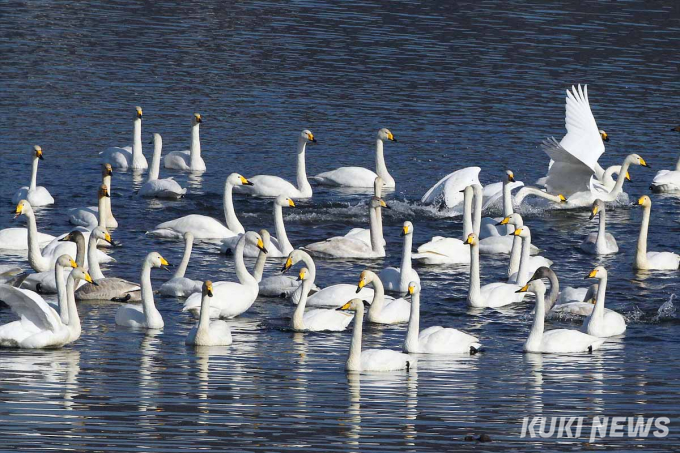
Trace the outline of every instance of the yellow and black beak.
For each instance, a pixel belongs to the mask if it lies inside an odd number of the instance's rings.
[[[284,273],[288,271],[292,266],[292,258],[289,256],[283,266],[281,270],[281,273]]]
[[[295,204],[293,200],[292,199],[288,199],[289,208],[290,207],[295,207]]]
[[[633,181],[632,180],[628,171],[626,171],[625,178],[625,180],[629,181]]]
[[[359,293],[365,286],[366,285],[365,280],[364,278],[361,278],[358,284],[356,291],[356,293]]]
[[[110,198],[110,195],[107,188],[105,187],[103,187],[102,190],[102,194],[105,198],[106,197]]]
[[[169,269],[167,269],[170,265],[168,261],[164,258],[161,255],[160,259],[161,267],[169,271]]]
[[[609,138],[607,133],[606,132],[602,132],[601,135],[602,140],[605,142],[609,142]]]
[[[206,288],[206,292],[209,297],[213,297],[212,285],[210,285]]]
[[[413,295],[415,290],[415,286],[409,286],[408,289],[408,293],[409,295]]]
[[[510,216],[506,217],[496,224],[497,226],[502,225],[507,225],[509,222],[510,220]]]
[[[645,196],[643,196],[639,198],[637,204],[639,205],[643,205],[645,200]]]
[[[308,140],[313,143],[317,143],[317,141],[313,134],[312,133],[308,133]]]
[[[268,252],[263,243],[261,238],[258,238],[257,243],[257,248],[266,254],[268,253]]]
[[[585,277],[583,278],[586,279],[591,278],[595,278],[597,275],[597,271],[598,270],[594,269]]]
[[[17,206],[14,212],[15,215],[14,216],[15,219],[23,213],[24,207],[24,203],[22,202],[20,202]]]
[[[140,119],[144,116],[143,115],[142,109],[137,109],[137,118],[141,118]]]
[[[300,271],[298,276],[297,281],[301,281],[305,279],[306,275],[304,269]]]
[[[468,235],[468,236],[465,241],[465,244],[472,245],[474,242],[474,238],[471,233],[471,235]]]
[[[391,209],[390,206],[387,205],[383,199],[380,199],[379,202],[381,207],[388,209]]]
[[[639,158],[640,162],[640,165],[644,167],[651,168],[651,164],[650,166],[642,157]]]
[[[408,225],[404,225],[406,226],[403,226],[400,236],[403,237],[409,234],[409,229]]]
[[[349,309],[351,305],[351,301],[348,302],[341,306],[336,309],[338,311],[344,311]]]
[[[73,267],[74,269],[78,267],[78,265],[72,258],[71,260],[70,258],[69,263],[72,269]]]
[[[524,293],[528,291],[528,288],[529,284],[527,284],[518,290],[514,292],[516,293]]]
[[[594,206],[591,211],[591,216],[590,214],[589,220],[592,220],[597,214],[599,210],[599,208],[598,206]]]
[[[515,236],[519,236],[521,234],[522,230],[523,229],[519,228],[515,230],[513,234]]]
[[[88,272],[85,272],[85,279],[87,282],[92,284],[96,286],[99,286],[92,278]]]
[[[397,140],[391,132],[387,135],[388,140],[395,142],[397,142]]]
[[[558,193],[559,200],[560,198],[560,203],[566,203],[567,201],[567,199],[563,196],[565,195],[559,194]]]
[[[508,175],[508,178],[509,182],[515,182],[514,173],[513,175],[512,173]]]
[[[72,241],[72,240],[74,236],[72,232],[65,235],[65,236],[60,239],[57,240],[60,242],[65,242]]]
[[[241,176],[240,177],[240,178],[242,185],[252,186],[254,184],[245,178],[246,177]]]
[[[113,243],[112,239],[110,235],[110,233],[106,232],[105,235],[104,240],[110,244],[113,245]]]
[[[38,149],[37,151],[36,149],[36,155],[40,160],[44,160],[43,152],[42,149]]]
[[[196,114],[195,116],[197,124],[198,123],[202,123],[202,116],[200,114]]]

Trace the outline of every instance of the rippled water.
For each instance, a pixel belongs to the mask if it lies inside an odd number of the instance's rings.
[[[641,2],[551,2],[529,7],[523,2],[243,2],[226,5],[208,2],[34,2],[0,3],[2,139],[0,194],[6,214],[0,217],[0,229],[12,225],[10,196],[29,179],[28,151],[33,143],[44,147],[38,181],[53,193],[57,204],[38,213],[39,230],[54,234],[69,230],[65,209],[94,204],[99,175],[97,153],[108,146],[130,143],[132,107],[144,106],[143,138],[160,131],[166,152],[188,148],[191,113],[202,113],[201,145],[209,171],[201,178],[174,175],[190,192],[179,202],[141,200],[134,193],[142,181],[128,172],[113,175],[113,210],[121,226],[112,234],[123,246],[111,251],[117,262],[103,268],[109,274],[136,280],[142,257],[153,249],[177,263],[183,250],[180,243],[149,238],[144,233],[158,223],[194,211],[221,218],[221,192],[226,175],[235,170],[247,176],[265,172],[295,179],[294,143],[301,128],[310,128],[321,143],[307,151],[310,175],[342,165],[372,165],[373,136],[380,127],[390,127],[400,143],[386,145],[387,165],[397,181],[397,191],[386,196],[394,208],[384,214],[389,257],[375,262],[318,262],[318,284],[356,283],[361,270],[399,263],[401,222],[414,221],[416,245],[436,234],[459,234],[460,222],[418,205],[417,200],[439,177],[464,166],[480,164],[483,184],[499,181],[507,167],[529,184],[545,174],[548,159],[537,146],[544,137],[564,135],[564,89],[576,83],[587,83],[595,117],[611,138],[601,164],[618,164],[630,151],[640,153],[655,169],[634,168],[626,191],[633,197],[644,194],[656,168],[671,168],[680,150],[680,137],[668,130],[677,123],[679,8]],[[655,318],[657,309],[677,290],[678,272],[634,273],[631,265],[641,213],[624,205],[608,211],[608,227],[619,241],[620,254],[599,259],[579,253],[578,244],[596,226],[585,213],[526,210],[525,221],[565,285],[576,285],[598,263],[610,269],[607,305],[629,316],[628,333],[591,356],[544,357],[521,354],[530,321],[531,303],[496,311],[470,311],[465,304],[468,279],[464,268],[418,268],[423,286],[422,324],[461,328],[480,337],[487,351],[477,356],[453,359],[422,357],[418,372],[348,376],[343,369],[351,334],[294,334],[284,328],[292,309],[281,300],[260,298],[246,315],[231,321],[235,344],[225,348],[191,349],[183,341],[193,323],[174,298],[155,298],[167,325],[162,333],[151,335],[114,326],[115,304],[82,304],[83,337],[59,352],[1,351],[0,437],[7,448],[77,450],[194,450],[204,447],[244,450],[441,451],[456,448],[521,451],[586,448],[586,438],[533,440],[520,437],[523,416],[670,416],[670,435],[661,439],[607,438],[589,448],[671,450],[677,445],[677,395],[680,390],[676,317]],[[365,198],[315,186],[314,198],[285,211],[290,240],[296,247],[366,223]],[[676,197],[655,195],[649,248],[677,251]],[[188,274],[196,279],[233,280],[233,261],[218,254],[215,244],[196,245]],[[246,229],[273,228],[270,202],[236,197],[236,208]],[[365,346],[400,347],[406,326],[365,327]],[[505,273],[506,259],[483,257],[482,281],[499,281]],[[476,446],[463,437],[487,433],[494,442]],[[154,270],[156,287],[170,275]],[[21,256],[5,255],[2,260],[23,263]],[[13,319],[8,310],[1,311],[0,322]],[[281,264],[272,261],[267,269],[273,273]]]

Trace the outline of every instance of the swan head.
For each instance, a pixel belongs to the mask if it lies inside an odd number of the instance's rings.
[[[64,242],[71,242],[78,243],[81,239],[84,243],[85,239],[84,236],[82,232],[78,230],[73,230],[57,241]]]
[[[559,194],[557,195],[560,201],[560,203],[567,203],[567,201],[566,197],[562,194]]]
[[[474,233],[470,233],[466,239],[465,242],[465,244],[472,245],[478,245],[478,238],[476,234]]]
[[[378,278],[376,274],[371,271],[367,270],[364,270],[360,275],[360,279],[357,286],[356,293],[358,293],[367,285],[371,283],[376,279]]]
[[[110,195],[108,191],[108,187],[104,184],[103,184],[99,187],[98,192],[98,199],[105,198],[110,198]]]
[[[33,150],[34,157],[40,159],[40,160],[44,160],[43,152],[41,147],[38,145],[34,145]]]
[[[530,230],[528,226],[524,225],[522,227],[518,228],[517,227],[513,233],[511,233],[515,236],[518,236],[522,238],[529,238],[530,236]]]
[[[258,233],[251,231],[245,233],[245,240],[250,243],[254,245],[261,251],[267,254],[268,252],[263,242],[262,237]]]
[[[531,281],[515,292],[516,293],[524,293],[528,292],[536,294],[540,293],[545,294],[546,289],[545,285],[541,279],[537,279]]]
[[[213,297],[213,285],[212,281],[208,280],[203,283],[202,290],[203,297],[204,296]]]
[[[649,207],[651,208],[652,203],[650,197],[646,195],[643,195],[643,196],[639,198],[636,204],[636,205],[645,207]]]
[[[378,131],[377,138],[383,141],[390,141],[397,142],[396,138],[394,136],[390,130],[386,128],[383,128]]]
[[[104,163],[106,164],[102,164],[102,176],[111,176],[113,173],[112,167],[110,163]]]
[[[233,186],[240,186],[242,185],[251,186],[254,184],[241,175],[237,173],[233,173],[229,175],[227,179],[227,183]]]
[[[33,210],[30,204],[27,200],[20,200],[16,207],[15,211],[14,212],[14,217],[15,219],[21,215],[29,215],[33,213]]]
[[[603,142],[608,142],[609,140],[608,134],[603,130],[601,129],[598,131],[600,135]]]
[[[136,106],[135,109],[135,118],[140,119],[142,119],[143,114],[142,113],[142,109],[140,106]]]
[[[651,167],[642,157],[637,154],[631,154],[627,156],[626,161],[634,165],[640,165],[644,167],[651,168]]]
[[[289,254],[287,259],[282,268],[281,271],[283,273],[289,270],[293,265],[302,260],[306,258],[311,262],[312,262],[311,256],[304,251],[299,249],[295,249]]]
[[[340,311],[345,311],[349,310],[354,311],[362,311],[366,308],[370,306],[369,302],[365,300],[358,298],[354,298],[349,301],[340,307],[335,310]]]
[[[510,170],[506,170],[507,180],[509,182],[515,182],[515,180],[514,173]]]
[[[517,213],[514,213],[509,216],[506,217],[502,220],[496,224],[497,226],[502,225],[513,224],[516,228],[520,228],[524,226],[523,221],[521,215]]]
[[[381,207],[386,209],[390,209],[390,208],[385,202],[382,198],[374,197],[373,196],[370,203],[372,209],[373,208],[377,208]]]
[[[90,275],[84,268],[80,267],[75,267],[71,272],[71,276],[74,280],[78,281],[79,280],[83,280],[87,282],[96,286],[98,286],[98,284],[94,281]]]
[[[533,275],[529,280],[529,282],[545,278],[550,278],[552,272],[554,275],[554,272],[550,268],[545,266],[542,266],[537,269],[536,270]]]
[[[112,240],[109,232],[103,228],[98,226],[92,230],[91,235],[95,237],[96,239],[100,239],[105,241],[110,244],[113,245],[113,241]]]
[[[150,144],[154,144],[155,146],[155,148],[162,148],[162,138],[160,134],[158,133],[153,133],[152,136],[152,140],[148,143]]]
[[[183,236],[185,243],[193,243],[194,239],[194,236],[192,232],[188,231],[186,232],[185,232]]]
[[[67,254],[63,254],[57,259],[56,263],[62,267],[70,267],[74,269],[78,267],[77,263],[75,261],[71,256]]]
[[[607,273],[606,269],[602,266],[597,266],[583,279],[594,278],[600,279],[606,278],[607,274]]]
[[[200,113],[194,113],[194,114],[192,118],[192,125],[202,124],[202,117]]]
[[[408,293],[409,295],[413,295],[419,293],[421,288],[420,287],[419,283],[413,281],[409,283],[408,288]]]
[[[303,281],[309,278],[309,270],[305,267],[303,267],[299,272],[298,276],[297,281]]]
[[[295,207],[295,205],[294,201],[290,198],[283,195],[279,195],[275,200],[275,204],[282,207]]]
[[[307,143],[317,143],[317,141],[312,132],[306,129],[300,133],[300,140]]]
[[[600,199],[596,199],[593,204],[591,209],[591,213],[589,219],[590,220],[591,220],[597,215],[599,211],[604,211],[605,209],[605,203]]]
[[[403,224],[402,230],[400,236],[403,237],[413,233],[413,224],[409,221],[405,221]]]
[[[148,263],[150,263],[152,267],[157,268],[163,268],[167,269],[168,266],[170,266],[169,262],[158,253],[156,252],[152,252],[148,254],[146,259]]]

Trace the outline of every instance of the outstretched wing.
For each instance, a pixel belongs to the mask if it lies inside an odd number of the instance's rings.
[[[567,90],[565,126],[568,132],[559,143],[571,156],[584,164],[594,171],[598,160],[605,150],[595,119],[590,108],[587,91],[587,85],[582,88],[580,84],[577,88],[572,85],[572,91]],[[554,158],[552,159],[556,161],[561,161]]]
[[[7,285],[0,285],[0,299],[10,306],[11,310],[19,316],[27,319],[37,327],[44,330],[48,329],[52,331],[56,331],[60,324],[60,320],[52,308],[37,294],[31,291],[17,288]]]
[[[577,192],[589,190],[593,171],[591,168],[564,149],[552,136],[542,142],[541,147],[554,161],[548,172],[545,184],[547,191],[552,194],[561,194],[568,197]]]

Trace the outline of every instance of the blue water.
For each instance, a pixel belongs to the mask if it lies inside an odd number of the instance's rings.
[[[387,166],[398,183],[383,221],[389,256],[373,262],[317,262],[317,284],[356,283],[363,268],[379,269],[400,262],[402,221],[414,221],[416,246],[436,235],[459,235],[461,221],[417,204],[423,193],[443,175],[468,165],[480,165],[483,184],[499,181],[508,167],[527,184],[546,174],[548,159],[538,146],[544,137],[564,135],[564,89],[587,82],[594,116],[611,138],[600,164],[619,164],[628,153],[640,153],[655,170],[635,167],[625,188],[632,200],[645,193],[656,169],[672,168],[680,150],[680,135],[669,131],[677,122],[680,13],[677,7],[641,2],[551,2],[533,6],[520,2],[249,2],[217,5],[210,2],[34,2],[0,3],[1,197],[6,214],[0,216],[0,229],[13,225],[11,195],[30,178],[30,146],[40,143],[45,154],[38,176],[57,202],[38,213],[38,229],[55,235],[69,230],[66,208],[94,205],[100,177],[98,151],[131,143],[133,106],[144,107],[143,148],[150,162],[152,132],[162,133],[166,152],[188,148],[191,114],[202,113],[201,142],[208,170],[200,179],[169,171],[190,193],[178,202],[139,199],[134,193],[143,180],[128,173],[114,173],[112,204],[120,227],[111,233],[123,245],[110,251],[117,261],[104,267],[105,274],[137,280],[142,258],[151,250],[179,263],[183,244],[145,236],[156,224],[192,212],[222,218],[221,195],[225,177],[234,170],[248,177],[262,172],[295,179],[295,142],[301,129],[311,129],[320,143],[306,153],[309,175],[344,165],[373,166],[374,135],[379,128],[388,126],[400,142],[386,145]],[[466,268],[418,268],[423,288],[421,324],[460,328],[481,338],[486,352],[473,357],[447,359],[423,357],[417,372],[353,376],[343,371],[351,333],[294,334],[284,328],[293,309],[282,300],[260,298],[245,315],[231,322],[233,346],[194,350],[183,345],[193,321],[174,298],[155,297],[167,326],[155,336],[114,326],[115,303],[82,303],[83,335],[79,341],[55,352],[0,351],[0,438],[7,449],[99,451],[194,451],[200,448],[277,451],[443,451],[456,448],[495,451],[540,451],[589,449],[671,451],[677,443],[677,396],[680,389],[678,322],[673,316],[655,320],[656,311],[678,288],[678,272],[634,273],[632,263],[641,212],[623,205],[608,209],[608,229],[618,239],[620,253],[603,259],[581,254],[577,246],[596,225],[585,210],[563,212],[527,209],[524,217],[542,254],[552,260],[563,285],[582,286],[584,276],[598,263],[610,270],[607,305],[629,317],[628,332],[591,356],[524,356],[521,346],[529,330],[531,302],[500,310],[469,311],[465,303],[468,280]],[[520,439],[523,416],[669,416],[668,438],[609,438],[587,445],[589,432],[579,439]],[[284,211],[289,238],[296,247],[367,224],[365,197],[314,186],[314,198]],[[677,251],[676,197],[654,195],[649,249]],[[234,280],[233,263],[212,244],[197,244],[187,274],[195,279]],[[236,197],[236,209],[246,229],[274,228],[269,201]],[[400,348],[406,326],[365,326],[365,347]],[[505,273],[506,258],[482,257],[482,282],[500,281]],[[463,439],[488,433],[493,442],[476,445]],[[154,270],[153,283],[157,288],[170,274]],[[27,264],[20,256],[5,253],[0,261]],[[0,323],[14,318],[7,309],[0,311]],[[281,263],[271,260],[266,272],[275,272]]]

